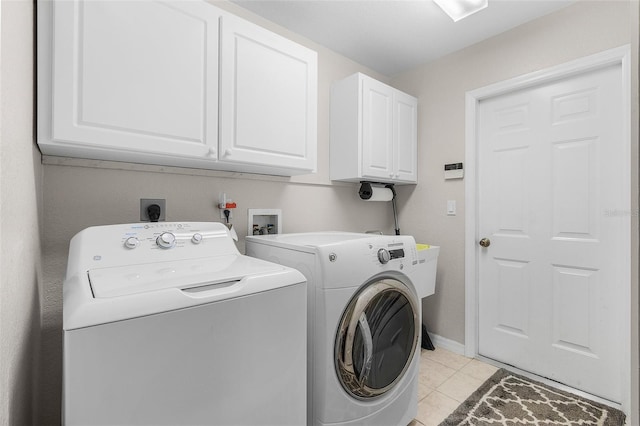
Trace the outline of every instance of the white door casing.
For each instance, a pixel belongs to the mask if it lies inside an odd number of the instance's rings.
[[[628,408],[630,399],[630,214],[630,198],[629,137],[629,48],[623,47],[557,67],[470,92],[467,96],[467,159],[466,196],[467,204],[466,271],[466,354],[473,356],[480,354],[617,402]],[[481,248],[477,242],[485,236],[491,240],[489,248]]]

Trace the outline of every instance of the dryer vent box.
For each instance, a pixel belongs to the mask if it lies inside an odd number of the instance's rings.
[[[248,235],[259,235],[278,234],[282,233],[282,213],[281,209],[248,209]]]

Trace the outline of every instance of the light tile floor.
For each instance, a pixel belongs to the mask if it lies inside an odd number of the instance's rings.
[[[487,379],[498,370],[498,368],[478,360],[465,357],[441,348],[437,347],[435,351],[422,350],[419,378],[418,401],[418,411],[416,419],[411,422],[409,426],[430,426],[437,425],[441,422],[450,414]]]

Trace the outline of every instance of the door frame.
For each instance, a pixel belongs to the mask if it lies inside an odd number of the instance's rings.
[[[478,297],[479,234],[478,195],[478,151],[477,147],[478,133],[478,115],[480,101],[499,96],[515,91],[537,86],[557,80],[613,65],[621,65],[623,114],[623,133],[625,154],[629,161],[625,163],[623,173],[626,178],[623,189],[628,196],[620,208],[622,213],[628,213],[624,226],[625,243],[628,248],[624,261],[626,267],[624,273],[624,292],[629,302],[625,305],[623,315],[624,321],[623,335],[628,336],[623,343],[624,350],[622,355],[622,405],[625,412],[629,417],[632,404],[632,387],[631,378],[633,358],[631,354],[632,329],[631,320],[632,307],[631,292],[631,226],[631,157],[631,48],[629,44],[545,69],[513,78],[483,87],[466,93],[465,106],[465,245],[465,356],[476,357],[478,353],[479,302]]]

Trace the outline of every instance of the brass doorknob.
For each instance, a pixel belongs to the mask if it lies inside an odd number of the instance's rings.
[[[489,247],[491,243],[489,239],[487,238],[483,238],[479,241],[479,245],[486,248],[487,247]]]

